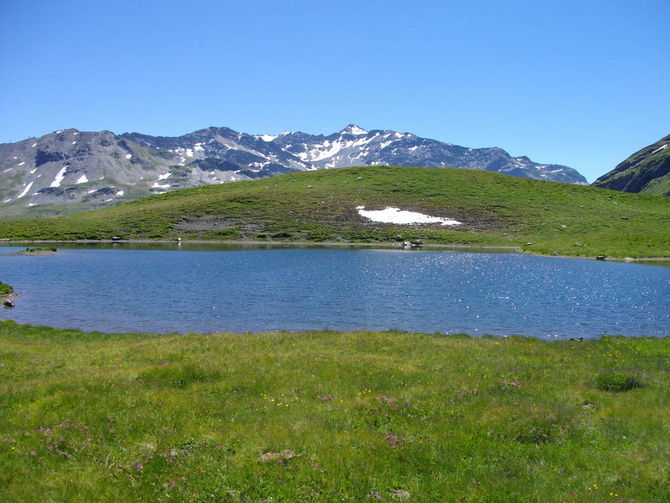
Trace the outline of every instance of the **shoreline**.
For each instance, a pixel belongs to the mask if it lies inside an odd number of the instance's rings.
[[[107,338],[137,338],[144,339],[199,336],[206,337],[267,337],[302,336],[309,334],[329,334],[333,336],[358,336],[364,334],[375,334],[387,336],[412,336],[443,339],[457,339],[466,338],[474,340],[490,340],[501,341],[521,339],[541,342],[562,344],[570,342],[593,342],[611,339],[670,340],[670,334],[656,336],[652,335],[628,335],[621,333],[606,333],[591,337],[575,336],[547,336],[527,335],[519,332],[502,335],[486,333],[479,334],[467,332],[425,332],[414,330],[390,329],[364,329],[346,330],[315,328],[308,328],[296,330],[277,329],[256,331],[223,331],[205,332],[183,331],[108,331],[96,329],[84,329],[73,327],[46,325],[18,322],[8,318],[0,319],[0,330],[10,327],[18,329],[40,329],[61,332],[72,332],[93,337],[101,335]],[[12,291],[13,296],[18,298],[18,293]]]
[[[57,255],[61,252],[55,251],[49,251],[44,250],[40,251],[30,251],[32,252],[24,251],[20,251],[13,254],[13,255],[18,256],[38,256],[53,255]]]
[[[13,305],[16,298],[19,297],[19,293],[17,291],[13,290],[10,292],[5,294],[1,294],[0,297],[0,306],[6,309],[11,309],[14,307]],[[9,302],[13,304],[10,306],[5,305],[5,302]],[[4,321],[6,320],[1,320]]]
[[[337,248],[352,247],[390,249],[405,249],[400,242],[351,242],[329,241],[268,241],[246,240],[207,240],[143,239],[124,239],[120,240],[108,239],[84,240],[18,240],[0,239],[0,246],[15,246],[25,244],[141,244],[206,245],[256,246],[277,247],[310,247]],[[544,257],[567,258],[616,262],[670,262],[670,257],[616,257],[606,256],[602,259],[598,259],[594,256],[559,255],[543,254],[522,249],[520,246],[498,245],[477,245],[434,243],[425,243],[418,249],[431,250],[459,250],[513,252]],[[417,247],[411,250],[417,251]]]

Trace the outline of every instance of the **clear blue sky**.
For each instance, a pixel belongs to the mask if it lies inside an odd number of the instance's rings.
[[[86,130],[136,131],[156,135],[178,135],[213,125],[254,133],[277,133],[285,129],[330,134],[353,122],[367,129],[395,129],[470,147],[500,146],[514,155],[527,155],[538,162],[567,164],[594,180],[634,151],[670,133],[670,0],[393,1],[361,0],[316,1],[90,0],[0,0],[0,142],[15,141],[68,127]]]

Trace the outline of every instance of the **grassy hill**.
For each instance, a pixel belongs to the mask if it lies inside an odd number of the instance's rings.
[[[668,502],[670,471],[670,428],[668,375],[670,340],[621,337],[579,342],[433,336],[402,333],[339,333],[329,332],[203,335],[110,335],[24,326],[0,322],[0,500],[6,503],[34,501],[83,502],[155,501],[204,502],[460,501],[473,502]]]
[[[200,187],[142,199],[114,207],[59,218],[0,222],[0,238],[16,240],[54,240],[109,239],[116,236],[126,239],[202,239],[213,240],[390,242],[400,235],[406,239],[421,239],[425,242],[448,244],[518,246],[530,252],[586,256],[598,255],[639,257],[670,256],[670,202],[667,198],[611,191],[592,187],[522,179],[482,171],[444,168],[362,167],[291,174],[262,180]],[[358,215],[356,206],[377,209],[392,206],[436,216],[454,218],[464,223],[452,229],[438,225],[404,226],[374,223]]]

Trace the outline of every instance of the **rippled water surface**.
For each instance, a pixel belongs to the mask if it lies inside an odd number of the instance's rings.
[[[351,330],[403,329],[407,331],[506,335],[517,334],[544,337],[592,337],[608,334],[670,336],[670,267],[528,256],[523,254],[379,250],[298,249],[199,251],[100,249],[66,249],[52,256],[12,256],[21,248],[0,247],[0,280],[13,285],[20,294],[14,310],[1,310],[0,317],[26,323],[112,332],[232,332],[318,329]]]

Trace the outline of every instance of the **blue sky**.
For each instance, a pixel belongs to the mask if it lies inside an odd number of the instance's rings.
[[[591,181],[606,172],[634,151],[670,133],[670,67],[668,63],[670,4],[667,0],[461,1],[292,1],[114,0],[0,0],[0,142],[15,141],[68,127],[86,130],[136,131],[156,135],[177,135],[214,125],[252,133],[274,134],[288,129],[328,134],[353,122],[367,129],[393,129],[471,147],[501,146],[513,155],[527,155],[537,162],[566,164],[577,169]]]

